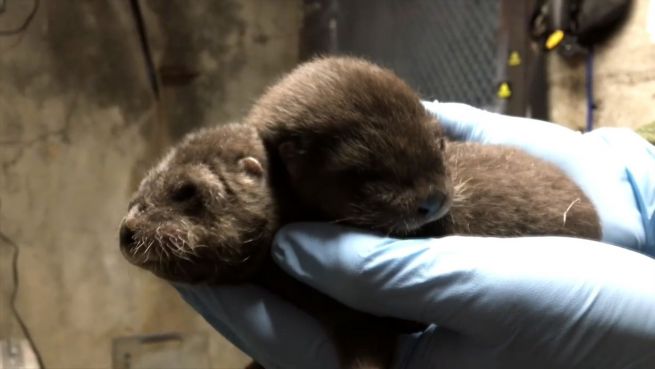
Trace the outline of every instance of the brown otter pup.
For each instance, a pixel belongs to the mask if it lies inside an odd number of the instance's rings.
[[[441,236],[447,234],[460,234],[494,236],[555,235],[600,239],[601,233],[598,217],[592,204],[576,184],[555,166],[516,149],[472,143],[446,142],[435,118],[426,111],[416,93],[392,72],[364,60],[348,57],[326,57],[304,64],[274,85],[257,101],[245,121],[260,128],[273,166],[279,162],[287,180],[304,204],[331,220],[397,235]]]
[[[292,280],[275,268],[268,254],[273,233],[280,225],[297,220],[330,220],[398,235],[437,236],[451,233],[506,236],[523,235],[569,235],[598,239],[601,231],[594,208],[578,187],[555,167],[514,149],[445,141],[437,121],[425,111],[416,94],[392,72],[355,58],[324,58],[302,65],[266,92],[247,117],[249,125],[231,125],[198,132],[187,137],[143,180],[120,230],[121,248],[128,260],[168,280],[217,284],[253,281],[273,290],[321,320],[336,342],[344,368],[388,368],[399,326],[395,320],[385,320],[352,311]],[[266,145],[256,136],[258,127]]]
[[[129,205],[129,210],[120,227],[120,248],[127,260],[169,281],[218,285],[253,282],[271,290],[319,319],[336,344],[344,368],[385,368],[395,348],[397,331],[415,330],[416,326],[392,319],[377,318],[348,308],[296,281],[276,267],[269,255],[274,233],[281,226],[292,221],[315,219],[314,215],[305,212],[291,193],[285,193],[285,187],[272,192],[269,165],[262,141],[255,127],[242,124],[230,124],[200,131],[190,134],[171,150],[159,164],[147,174]]]

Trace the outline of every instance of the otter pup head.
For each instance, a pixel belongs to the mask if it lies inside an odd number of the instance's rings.
[[[444,149],[446,143],[436,122],[426,115],[426,122],[419,127],[408,123],[406,128],[399,130],[387,127],[366,126],[358,124],[342,133],[335,131],[325,135],[306,134],[296,139],[283,142],[279,147],[279,156],[285,164],[291,185],[303,203],[309,203],[329,220],[380,231],[388,234],[401,235],[410,234],[423,226],[444,216],[449,210],[452,203],[453,188],[445,166]]]
[[[403,81],[392,72],[361,59],[346,57],[325,57],[303,64],[270,88],[255,105],[245,120],[251,124],[259,126],[271,158],[285,165],[290,184],[305,205],[314,208],[327,219],[395,234],[408,234],[446,214],[451,205],[452,187],[445,165],[444,153],[445,139],[439,123],[425,109],[416,93]]]
[[[129,205],[129,210],[120,227],[120,249],[128,261],[167,280],[192,283],[236,283],[249,278],[267,254],[275,220],[266,175],[267,163],[262,142],[254,128],[239,124],[232,124],[198,131],[187,136],[145,177]]]

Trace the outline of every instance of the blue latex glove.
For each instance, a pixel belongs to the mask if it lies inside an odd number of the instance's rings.
[[[629,251],[597,243],[573,239],[543,238],[496,239],[455,237],[439,239],[399,241],[326,225],[292,226],[280,232],[273,250],[275,260],[286,270],[305,282],[356,308],[374,313],[439,324],[420,334],[405,337],[397,352],[396,368],[564,368],[568,367],[621,368],[655,368],[655,261]],[[635,183],[647,184],[648,172],[635,169],[629,175],[626,164],[614,157],[613,166],[603,163],[614,175],[585,176],[575,169],[594,163],[595,155],[560,144],[567,141],[578,143],[585,141],[592,153],[600,153],[621,143],[608,143],[603,139],[579,139],[586,136],[550,124],[495,115],[457,104],[431,105],[451,134],[463,138],[521,146],[525,138],[532,153],[552,161],[572,175],[588,193],[597,179],[628,202],[615,209],[595,197],[612,197],[614,192],[589,194],[600,210],[606,239],[645,251],[647,235],[641,217],[640,203],[649,204],[649,192],[644,190],[641,201],[628,196]],[[287,303],[257,287],[194,287],[178,285],[181,295],[219,331],[236,345],[269,368],[336,368],[335,350],[316,321]],[[525,137],[515,134],[515,128],[531,133]],[[625,140],[633,145],[635,140],[628,135]],[[641,146],[625,147],[627,152]]]
[[[655,259],[625,249],[595,242],[569,238],[516,238],[512,239],[452,237],[420,240],[397,240],[325,224],[298,224],[279,231],[273,251],[275,261],[297,278],[357,309],[373,313],[436,324],[419,334],[404,336],[397,350],[395,368],[597,368],[655,368]],[[258,287],[198,287],[178,286],[179,293],[221,333],[268,368],[337,368],[334,349],[315,320]]]
[[[552,123],[492,113],[459,103],[424,102],[424,106],[435,115],[446,130],[447,135],[455,139],[492,144],[500,144],[518,147],[536,156],[551,162],[566,172],[583,190],[595,205],[600,216],[603,230],[603,241],[637,250],[655,256],[655,148],[631,130],[619,128],[602,128],[583,134]]]

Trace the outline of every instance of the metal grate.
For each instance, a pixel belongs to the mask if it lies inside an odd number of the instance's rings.
[[[497,44],[500,4],[498,0],[338,0],[336,38],[336,52],[366,57],[393,69],[425,98],[463,102],[482,107],[490,107],[496,104],[497,54]]]

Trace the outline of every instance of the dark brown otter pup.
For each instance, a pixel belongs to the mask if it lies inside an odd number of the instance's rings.
[[[576,184],[555,166],[516,149],[500,146],[485,146],[473,143],[446,142],[438,123],[423,107],[417,94],[392,72],[361,59],[346,57],[326,57],[304,64],[269,89],[253,107],[245,121],[260,128],[272,164],[281,163],[283,175],[305,205],[316,210],[328,220],[377,230],[394,235],[440,236],[447,234],[462,234],[491,236],[562,235],[594,239],[601,238],[599,221],[593,205]]]

